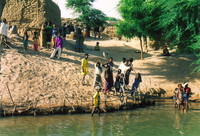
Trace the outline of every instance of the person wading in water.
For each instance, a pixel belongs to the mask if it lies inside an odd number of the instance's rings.
[[[183,97],[185,109],[188,110],[189,109],[189,105],[188,104],[189,98],[191,94],[191,89],[192,88],[188,87],[188,83],[186,82],[184,85],[184,92]]]
[[[92,110],[91,116],[93,116],[94,113],[96,109],[98,110],[98,114],[100,117],[100,106],[99,108],[100,104],[100,96],[99,92],[101,91],[101,88],[98,86],[95,87],[96,91],[96,92],[93,97],[94,101],[93,102],[94,106]]]
[[[182,108],[184,111],[183,98],[183,89],[184,89],[181,84],[178,84],[177,97],[176,95],[177,100],[178,110],[180,110],[181,104],[183,108]]]

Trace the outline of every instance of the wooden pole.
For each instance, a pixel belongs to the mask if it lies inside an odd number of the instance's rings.
[[[12,114],[15,113],[16,109],[16,105],[15,104],[12,96],[10,90],[8,86],[8,83],[6,83],[6,86],[9,94],[14,107],[13,110]]]
[[[9,94],[12,102],[15,107],[15,104],[12,97],[9,87],[8,88],[8,83],[6,83],[6,86]]]

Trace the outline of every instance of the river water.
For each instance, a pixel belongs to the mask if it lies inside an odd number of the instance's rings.
[[[127,111],[123,111],[111,113],[103,113],[100,117],[96,114],[92,117],[88,114],[62,115],[40,116],[35,117],[29,116],[25,116],[0,118],[0,136],[200,136],[200,105],[191,106],[191,109],[187,113],[180,111],[175,110],[172,104],[163,103],[158,105],[139,109]]]

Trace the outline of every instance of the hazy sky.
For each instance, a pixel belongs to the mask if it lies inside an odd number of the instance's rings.
[[[119,1],[120,0],[97,0],[93,3],[93,7],[102,11],[108,16],[111,17],[120,18],[120,16],[117,11],[117,5]],[[77,16],[73,15],[73,11],[71,10],[67,10],[65,6],[66,0],[52,0],[59,5],[61,12],[61,16],[67,18],[72,18]]]

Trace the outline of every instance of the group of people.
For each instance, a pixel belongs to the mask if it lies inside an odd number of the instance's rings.
[[[23,38],[23,45],[25,52],[27,49],[29,41],[29,37],[28,32],[29,31],[25,30]],[[39,47],[38,40],[38,33],[35,31],[33,34],[33,49],[36,51],[38,51],[38,45]]]
[[[95,65],[94,78],[94,82],[93,86],[96,91],[95,95],[93,96],[94,100],[94,108],[92,111],[92,116],[97,108],[100,116],[99,101],[100,103],[100,95],[99,93],[102,89],[104,92],[104,94],[108,94],[113,88],[116,93],[120,93],[121,97],[125,92],[126,90],[130,91],[130,96],[132,96],[139,87],[139,86],[142,81],[141,74],[134,71],[133,66],[133,58],[127,59],[123,57],[116,74],[115,77],[113,73],[114,62],[111,56],[108,61],[104,64],[97,62]],[[43,40],[40,44],[44,47],[48,48],[53,47],[54,49],[50,57],[50,58],[54,58],[57,54],[57,58],[60,59],[61,54],[63,47],[63,38],[68,34],[75,31],[75,36],[76,41],[75,45],[76,51],[81,51],[84,39],[84,37],[81,30],[78,26],[74,28],[72,24],[67,25],[65,24],[63,25],[62,30],[58,29],[55,25],[51,25],[51,22],[46,23],[42,27],[40,36],[42,36]],[[178,84],[178,88],[175,89],[174,94],[175,105],[180,111],[181,105],[183,110],[185,109],[189,109],[188,100],[190,96],[192,90],[188,87],[188,83],[183,84],[185,85]],[[88,59],[89,55],[86,53],[84,57],[81,61],[81,73],[83,76],[82,81],[82,85],[85,85],[85,78],[88,73]],[[1,38],[4,38],[7,42],[7,37],[9,26],[6,21],[4,18],[0,26],[0,32]],[[33,47],[35,51],[38,51],[38,32],[35,31],[33,34]],[[28,31],[24,31],[23,42],[24,50],[27,50],[29,38]],[[130,82],[129,78],[132,70],[135,72],[135,78],[133,83],[131,89],[127,88]],[[168,56],[170,55],[166,46],[163,51],[163,55]],[[99,51],[100,49],[99,42],[97,42],[94,50]],[[102,80],[102,72],[103,74],[103,80]]]
[[[114,81],[113,70],[114,65],[113,60],[113,59],[111,56],[108,61],[104,64],[101,64],[99,61],[95,64],[94,79],[93,87],[99,86],[99,87],[103,88],[105,94],[108,94],[112,89],[114,86],[115,93],[119,92],[122,96],[124,92],[125,94],[125,90],[128,90],[129,80],[129,78],[132,70],[133,71],[135,72],[133,69],[133,59],[131,58],[129,59],[123,58],[118,68],[118,70]],[[88,59],[89,55],[86,53],[84,57],[81,62],[82,75],[83,75],[82,81],[82,85],[85,85],[85,78],[87,74],[88,76]],[[136,73],[135,79],[133,85],[132,83],[132,87],[130,95],[132,96],[135,90],[138,89],[140,83],[142,82],[141,75],[140,73]],[[103,73],[104,77],[104,81],[103,81],[101,76],[102,74]],[[103,72],[103,67],[105,69]]]
[[[132,70],[133,71],[135,72],[133,69],[133,59],[131,58],[129,59],[123,58],[122,61],[119,66],[117,72],[115,77],[113,73],[114,62],[113,64],[113,59],[111,56],[108,61],[104,64],[102,64],[99,62],[98,61],[95,65],[94,76],[94,80],[93,87],[95,88],[96,92],[94,96],[93,95],[94,101],[94,107],[92,111],[92,116],[96,109],[100,111],[99,106],[100,97],[99,93],[102,89],[105,95],[109,93],[113,88],[115,93],[119,93],[122,97],[126,90],[130,91],[130,96],[132,96],[137,89],[138,89],[140,84],[142,81],[141,74],[136,72],[134,82],[133,81],[131,89],[128,88],[128,86],[130,82],[129,78]],[[85,85],[85,78],[87,74],[88,76],[88,61],[89,55],[86,53],[84,57],[81,61],[81,73],[83,76],[82,81],[82,85]],[[102,80],[102,72],[103,74],[104,80]]]
[[[57,54],[57,58],[60,59],[61,52],[63,47],[63,41],[62,30],[60,30],[55,26],[57,25],[52,25],[51,22],[45,22],[45,23],[42,27],[40,34],[41,38],[40,43],[40,45],[46,48],[50,48],[48,49],[54,48],[54,49],[50,57],[50,58],[54,58]],[[38,32],[35,31],[32,35],[33,39],[33,49],[36,51],[38,51],[39,41]],[[29,39],[28,31],[26,30],[25,30],[23,38],[23,44],[24,50],[27,50]]]
[[[186,84],[185,82],[182,86],[182,84],[178,84],[178,88],[175,89],[174,94],[174,100],[175,108],[178,108],[179,111],[181,109],[181,105],[183,110],[187,110],[189,109],[189,105],[188,103],[190,95],[192,94],[191,89],[188,85],[187,81]]]
[[[62,27],[63,33],[63,37],[65,38],[67,34],[71,34],[70,33],[75,31],[74,25],[70,22],[69,24],[65,23],[64,23]]]
[[[61,50],[62,50],[61,43],[62,43],[64,38],[66,38],[66,35],[71,33],[72,32],[74,33],[75,45],[75,51],[79,52],[83,51],[83,47],[84,37],[81,28],[77,25],[74,27],[72,23],[69,23],[68,26],[65,22],[62,27],[63,28],[57,28],[56,25],[52,25],[51,22],[46,22],[43,26],[41,30],[41,34],[39,35],[43,36],[40,38],[44,40],[41,40],[41,43],[43,47],[50,48],[52,45],[55,49],[50,57],[53,58],[56,51],[57,52],[58,50],[58,59],[60,58]],[[61,39],[62,37],[62,40]],[[59,40],[59,43],[58,42]]]

